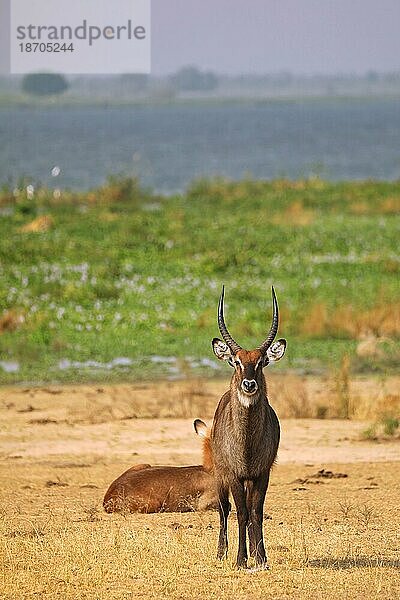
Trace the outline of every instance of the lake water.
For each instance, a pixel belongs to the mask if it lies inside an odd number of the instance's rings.
[[[283,176],[294,178],[316,175],[333,180],[374,178],[391,180],[400,178],[400,103],[397,99],[333,100],[287,102],[199,104],[157,106],[103,107],[0,108],[0,184],[9,181],[13,184],[22,176],[54,186],[84,189],[101,184],[109,174],[122,173],[139,176],[144,184],[162,192],[181,190],[194,178],[217,175],[238,178],[249,174],[257,178],[271,178]],[[51,170],[56,164],[62,169],[59,177],[51,177]]]

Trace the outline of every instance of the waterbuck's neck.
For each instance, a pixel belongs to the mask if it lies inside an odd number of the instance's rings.
[[[221,439],[222,451],[225,456],[224,469],[246,479],[250,479],[257,476],[273,463],[276,453],[275,442],[271,447],[271,443],[274,438],[271,414],[271,408],[268,401],[264,379],[263,384],[251,398],[251,403],[247,406],[239,395],[241,391],[237,386],[232,385],[229,394],[229,399],[226,404],[226,411],[224,421],[223,435]]]
[[[251,396],[245,395],[241,389],[240,385],[236,385],[237,381],[235,377],[232,379],[230,391],[230,419],[231,435],[236,441],[238,455],[243,455],[247,461],[250,457],[246,454],[252,454],[252,448],[257,446],[264,437],[269,428],[269,415],[270,407],[268,401],[266,383],[263,373],[261,377],[257,378],[258,388],[257,392]]]

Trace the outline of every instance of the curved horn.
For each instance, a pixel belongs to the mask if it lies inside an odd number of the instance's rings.
[[[221,295],[219,300],[218,313],[218,324],[220,332],[224,340],[232,352],[236,353],[242,348],[231,336],[225,324],[224,317],[224,287],[223,285]]]
[[[279,313],[277,300],[274,288],[272,285],[273,316],[270,330],[266,339],[258,349],[264,354],[268,349],[271,345],[275,338],[278,330],[279,320]]]

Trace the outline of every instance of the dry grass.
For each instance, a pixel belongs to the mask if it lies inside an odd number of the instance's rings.
[[[351,213],[358,215],[384,214],[387,215],[398,215],[400,212],[400,196],[392,196],[385,198],[381,199],[374,204],[368,203],[362,200],[353,202],[349,208]]]
[[[318,177],[311,177],[307,179],[292,180],[286,179],[277,179],[270,182],[272,189],[279,191],[294,190],[303,191],[307,189],[318,190],[322,190],[327,187],[327,183],[323,180]]]
[[[168,383],[167,393],[164,384],[154,386],[150,384],[134,385],[94,386],[81,386],[86,390],[83,397],[84,401],[69,403],[64,417],[68,423],[103,423],[116,420],[126,420],[138,418],[168,418],[175,417],[194,418],[200,414],[212,416],[215,406],[215,398],[214,391],[217,384],[198,379],[192,379]]]
[[[328,310],[326,304],[319,302],[311,305],[309,309],[304,316],[302,321],[298,324],[299,333],[308,337],[321,337],[325,334],[328,323],[329,325]]]
[[[309,226],[315,221],[315,211],[305,208],[301,200],[296,200],[288,206],[288,208],[282,212],[275,213],[271,219],[271,222],[277,225],[285,225],[289,224],[293,226]]]
[[[398,387],[399,383],[398,378],[382,378],[350,377],[349,358],[345,355],[337,369],[332,371],[331,376],[323,378],[306,376],[288,375],[269,378],[270,397],[275,408],[281,418],[341,418],[361,420],[374,420],[389,415],[396,416],[400,414]]]
[[[62,423],[69,426],[84,424],[92,425],[115,422],[125,422],[141,418],[184,418],[191,419],[202,416],[210,420],[213,416],[217,400],[228,389],[229,381],[228,375],[224,380],[191,379],[156,383],[105,385],[92,385],[0,388],[0,407],[18,407],[18,413],[33,423]],[[349,418],[365,420],[377,419],[400,410],[394,399],[398,399],[399,378],[395,376],[389,377],[374,377],[350,376],[348,357],[344,356],[341,364],[326,377],[304,376],[269,372],[268,377],[268,389],[271,402],[281,418]]]
[[[8,331],[15,331],[18,327],[24,323],[25,318],[22,312],[18,310],[14,309],[10,309],[3,312],[3,313],[0,317],[0,333]]]
[[[357,310],[351,305],[340,306],[330,311],[326,304],[320,302],[312,305],[298,327],[299,333],[308,337],[316,337],[345,336],[352,339],[359,339],[364,336],[383,337],[400,337],[400,303],[380,303],[370,309],[362,310]]]
[[[50,215],[41,215],[25,225],[20,228],[19,231],[25,233],[38,233],[42,232],[47,231],[54,226],[54,218]]]
[[[238,572],[233,567],[236,548],[236,516],[230,516],[230,549],[228,561],[220,564],[215,558],[218,524],[217,513],[134,515],[106,515],[102,509],[102,498],[109,483],[132,463],[169,464],[194,464],[199,462],[200,446],[191,429],[191,419],[132,419],[135,411],[150,413],[180,409],[203,416],[215,407],[216,399],[227,383],[194,381],[150,386],[82,386],[38,388],[12,388],[0,390],[0,419],[1,425],[0,478],[2,489],[0,504],[0,597],[5,600],[36,598],[88,599],[169,598],[249,599],[254,598],[302,599],[400,597],[398,534],[400,495],[398,480],[398,441],[394,439],[380,444],[359,438],[366,423],[346,420],[282,419],[282,439],[278,465],[274,470],[267,498],[265,528],[271,571],[262,573]],[[292,377],[278,377],[271,377],[270,394],[281,418],[287,413],[312,416],[326,404],[328,413],[337,406],[335,381]],[[344,390],[352,397],[361,399],[356,411],[374,409],[380,416],[399,410],[398,377],[383,382],[348,379]],[[343,472],[348,477],[334,477]]]
[[[396,484],[398,464],[336,465],[331,468],[346,470],[349,478],[325,480],[320,485],[298,484],[295,479],[316,469],[299,465],[278,467],[274,472],[266,506],[268,516],[265,526],[271,570],[263,573],[238,572],[232,567],[236,548],[236,516],[231,516],[229,525],[231,545],[228,560],[221,564],[214,558],[219,521],[216,513],[136,515],[107,515],[102,511],[100,502],[110,468],[99,464],[83,469],[68,469],[69,486],[45,488],[43,482],[54,465],[37,465],[28,467],[20,466],[15,469],[12,483],[5,478],[1,507],[0,543],[2,599],[29,598],[103,599],[146,598],[294,598],[397,598],[400,590],[397,523],[399,519],[400,494]],[[98,488],[84,487],[84,481],[96,481]]]
[[[374,422],[366,429],[362,433],[363,438],[378,441],[396,438],[396,439],[400,439],[400,394],[395,393],[385,395],[379,399],[376,405]]]

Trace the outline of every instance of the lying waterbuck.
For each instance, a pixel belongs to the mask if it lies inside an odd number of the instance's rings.
[[[111,484],[104,497],[103,505],[106,512],[139,512],[144,513],[167,512],[185,512],[218,507],[218,501],[213,474],[213,462],[209,435],[207,427],[203,421],[196,419],[194,425],[196,433],[203,438],[203,465],[181,467],[163,466],[151,466],[147,464],[135,465],[126,471]]]
[[[271,362],[276,362],[283,357],[286,347],[286,339],[280,339],[274,342],[277,333],[279,320],[277,298],[272,287],[273,315],[271,328],[265,340],[256,350],[246,351],[231,337],[224,320],[224,289],[223,287],[218,308],[218,326],[224,341],[214,337],[212,344],[217,359],[226,360],[234,370],[229,390],[222,396],[215,413],[211,434],[211,444],[213,455],[217,490],[219,498],[220,530],[217,556],[220,560],[226,557],[228,545],[227,534],[227,523],[230,505],[228,499],[230,489],[236,506],[239,529],[239,547],[237,557],[237,568],[247,568],[247,555],[246,530],[248,530],[250,553],[255,559],[257,568],[268,568],[262,529],[264,500],[268,486],[270,470],[276,458],[280,436],[280,428],[278,419],[268,400],[266,384],[263,369]]]

